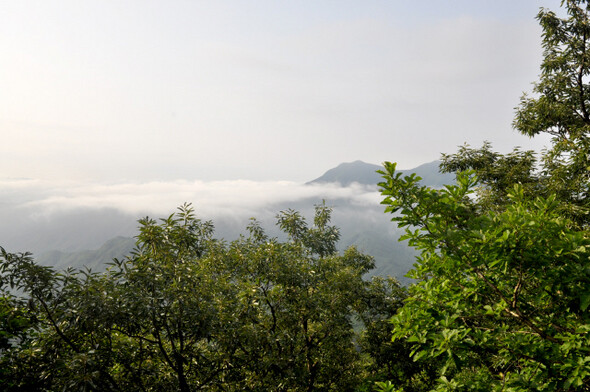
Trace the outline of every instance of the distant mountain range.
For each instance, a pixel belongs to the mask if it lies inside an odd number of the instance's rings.
[[[327,200],[328,204],[334,206],[333,223],[340,228],[341,237],[338,249],[343,250],[353,245],[363,252],[374,257],[376,266],[370,275],[388,275],[395,276],[403,282],[409,282],[404,276],[414,263],[416,252],[405,243],[397,241],[403,231],[399,229],[390,221],[391,217],[383,213],[383,207],[377,202],[373,205],[359,205],[348,199],[342,198]],[[136,240],[129,237],[114,237],[98,249],[73,252],[55,251],[42,252],[36,255],[37,261],[43,265],[50,265],[62,270],[68,267],[81,268],[86,267],[96,271],[104,270],[109,262],[114,258],[123,258],[131,253]],[[336,183],[343,187],[357,183],[377,190],[377,183],[381,181],[381,176],[376,172],[381,166],[358,161],[341,164],[307,184],[311,185],[315,184]],[[437,187],[454,182],[454,175],[438,173],[439,161],[435,161],[401,172],[408,174],[413,172],[420,176],[424,185]],[[313,214],[313,206],[322,200],[305,199],[288,205],[269,205],[266,212],[262,211],[257,218],[272,222],[277,212],[289,208],[300,211],[305,217]],[[215,237],[230,240],[243,232],[248,222],[227,222],[222,219],[214,219],[216,230]],[[266,227],[270,236],[281,236],[276,227]],[[120,226],[120,221],[115,219],[113,223]]]
[[[383,170],[382,166],[366,163],[359,160],[353,162],[343,163],[329,170],[321,176],[307,183],[307,184],[326,183],[337,183],[343,186],[348,186],[355,183],[377,187],[377,183],[382,181],[381,175],[377,173],[377,170]],[[422,178],[422,183],[429,186],[440,187],[446,184],[453,183],[455,178],[453,174],[439,172],[440,161],[434,161],[432,162],[423,164],[415,168],[407,170],[399,170],[405,174],[415,173]]]
[[[79,268],[83,266],[94,271],[101,271],[105,269],[107,265],[115,258],[122,258],[131,253],[135,246],[135,239],[127,237],[118,236],[104,243],[99,249],[93,250],[87,250],[76,252],[50,251],[40,254],[37,258],[40,264],[52,266],[58,269],[65,269],[69,267]]]

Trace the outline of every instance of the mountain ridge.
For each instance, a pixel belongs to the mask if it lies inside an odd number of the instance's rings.
[[[368,275],[386,275],[397,276],[402,282],[407,282],[404,276],[413,264],[415,253],[413,249],[397,241],[402,232],[390,222],[390,217],[386,216],[378,203],[361,207],[352,204],[345,199],[339,199],[333,215],[333,223],[341,229],[342,236],[338,249],[343,250],[352,245],[356,246],[363,252],[375,258],[376,268]],[[105,242],[99,249],[68,252],[53,250],[40,253],[37,257],[38,263],[61,269],[69,267],[80,268],[88,267],[95,271],[102,271],[113,258],[123,258],[131,253],[135,243],[134,238],[115,236]],[[331,183],[338,183],[341,187],[357,183],[377,190],[377,183],[381,181],[381,177],[376,171],[381,169],[381,166],[358,161],[343,163],[329,170],[319,177],[307,183],[309,185]],[[454,174],[442,174],[438,171],[439,161],[433,161],[408,170],[402,170],[403,174],[415,173],[423,178],[422,184],[437,187],[454,182]],[[233,226],[214,220],[218,237],[229,240],[240,233],[244,229],[230,230]],[[279,205],[267,206],[267,209],[274,208],[278,211],[284,208],[294,208],[308,216],[315,200],[303,200],[294,205],[285,206]],[[235,224],[245,228],[248,222],[241,222]],[[261,211],[260,214],[267,214],[266,218],[272,220],[272,215]],[[268,232],[273,235],[272,224]]]
[[[381,180],[381,175],[376,172],[384,168],[382,166],[364,162],[360,160],[342,163],[335,167],[326,171],[323,175],[305,184],[308,185],[326,183],[335,183],[341,186],[348,186],[354,183],[376,187]],[[422,178],[421,184],[429,186],[440,187],[446,184],[454,183],[455,179],[454,174],[448,173],[440,173],[439,168],[441,160],[436,160],[431,162],[425,163],[413,168],[399,171],[405,175],[414,173]]]

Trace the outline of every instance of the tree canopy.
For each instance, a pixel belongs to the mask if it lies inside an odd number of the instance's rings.
[[[1,249],[0,260],[3,296],[0,305],[0,388],[4,390],[191,391],[323,391],[352,390],[367,378],[418,371],[412,367],[406,369],[387,359],[373,361],[371,355],[389,341],[389,334],[383,332],[383,324],[401,304],[406,291],[393,279],[364,280],[363,275],[373,267],[373,260],[352,247],[341,254],[336,251],[339,230],[330,224],[331,209],[323,205],[317,206],[312,227],[297,211],[287,210],[277,215],[277,223],[286,235],[286,241],[268,237],[257,221],[251,221],[247,235],[229,243],[213,238],[213,223],[198,220],[190,206],[186,205],[160,222],[147,218],[141,219],[135,252],[126,259],[115,261],[105,273],[67,270],[62,272],[37,265],[29,254],[11,254]]]
[[[440,358],[437,384],[431,390],[532,391],[590,391],[590,288],[589,175],[590,97],[588,43],[590,36],[590,7],[586,1],[562,1],[568,16],[560,19],[554,12],[542,9],[537,17],[543,29],[544,57],[540,79],[534,86],[533,95],[524,95],[518,107],[513,125],[516,130],[532,137],[543,132],[552,136],[551,146],[538,158],[537,153],[516,149],[505,156],[493,151],[489,143],[476,150],[464,145],[456,154],[443,155],[442,170],[456,173],[457,183],[437,190],[419,185],[417,176],[401,176],[393,163],[385,163],[381,185],[387,212],[394,213],[393,221],[406,229],[406,239],[421,252],[411,276],[418,281],[409,288],[408,299],[393,319],[394,339],[405,339],[418,344],[412,354],[414,360]]]

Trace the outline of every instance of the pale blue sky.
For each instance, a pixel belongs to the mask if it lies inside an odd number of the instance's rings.
[[[409,168],[456,150],[464,141],[476,146],[489,139],[502,152],[514,145],[540,149],[547,140],[530,140],[515,134],[510,125],[519,97],[537,77],[541,57],[540,30],[534,18],[540,6],[557,9],[559,0],[447,1],[177,1],[39,1],[0,1],[0,178],[112,182],[185,179],[196,180],[311,180],[339,163],[358,159],[377,164],[385,160],[398,161],[401,168]]]

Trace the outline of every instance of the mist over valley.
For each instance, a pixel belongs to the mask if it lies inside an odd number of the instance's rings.
[[[192,203],[198,217],[203,220],[211,220],[215,227],[215,237],[231,241],[246,233],[246,228],[251,218],[256,218],[271,237],[282,235],[275,224],[277,213],[290,209],[298,211],[310,221],[313,216],[314,206],[323,202],[333,208],[332,223],[340,228],[339,250],[354,245],[377,260],[374,274],[385,275],[390,274],[402,279],[412,264],[414,252],[397,240],[401,233],[384,213],[377,184],[381,176],[376,172],[380,166],[357,161],[338,165],[317,178],[304,184],[286,181],[181,181],[107,184],[79,183],[49,183],[28,179],[2,180],[2,204],[0,208],[0,220],[11,223],[0,227],[1,246],[12,252],[32,252],[40,263],[61,268],[86,266],[95,270],[102,269],[115,257],[123,257],[133,249],[139,218],[147,216],[154,218],[167,217],[185,202]],[[406,171],[415,172],[423,178],[425,184],[436,186],[452,182],[452,175],[438,173],[438,160]]]

